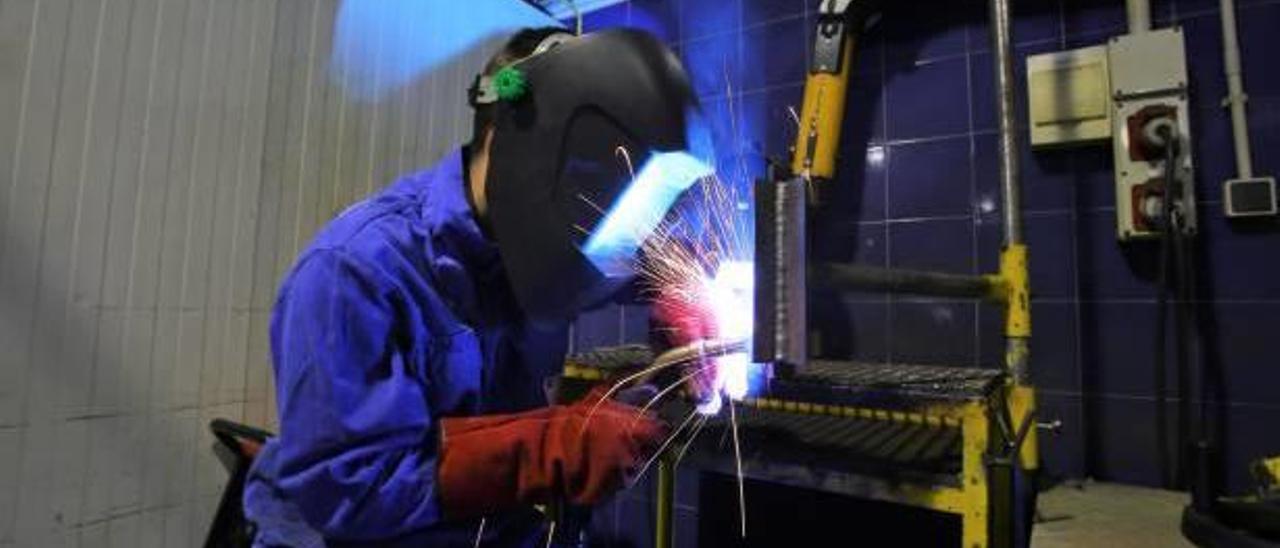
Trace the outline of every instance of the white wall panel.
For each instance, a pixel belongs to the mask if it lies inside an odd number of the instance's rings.
[[[330,72],[332,57],[370,48],[383,66],[398,66],[408,57],[387,44],[402,28],[376,28],[347,51],[333,51],[337,0],[1,0],[0,5],[0,229],[0,405],[0,546],[179,546],[201,542],[227,475],[210,451],[209,420],[224,417],[271,429],[276,417],[268,343],[269,314],[279,283],[299,252],[331,217],[405,172],[427,167],[467,137],[471,128],[463,90],[495,44],[486,44],[371,102],[343,90]]]

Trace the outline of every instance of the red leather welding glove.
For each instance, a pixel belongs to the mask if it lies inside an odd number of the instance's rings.
[[[715,339],[718,334],[713,309],[708,301],[692,302],[678,298],[658,298],[653,304],[651,310],[651,329],[654,333],[659,352],[692,343],[696,341]],[[710,397],[716,374],[713,361],[707,360],[687,364],[680,377],[688,377],[688,393],[698,402]]]
[[[549,407],[522,413],[461,418],[446,418],[441,421],[441,452],[437,471],[439,495],[447,518],[458,519],[487,515],[522,505],[542,504],[557,500],[583,505],[597,503],[623,486],[651,456],[666,434],[666,427],[651,415],[633,407],[602,398],[604,391],[599,389],[574,405]]]

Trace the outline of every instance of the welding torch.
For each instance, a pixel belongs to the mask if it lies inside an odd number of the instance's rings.
[[[749,351],[747,339],[700,339],[670,349],[658,355],[649,365],[623,377],[609,392],[616,392],[615,398],[630,405],[648,407],[650,401],[659,399],[667,390],[660,392],[651,386],[654,376],[660,372],[683,363],[702,363],[706,360]],[[590,508],[568,505],[564,500],[556,499],[548,503],[542,510],[554,529],[548,532],[553,546],[581,546],[581,532],[591,520]],[[697,400],[708,396],[695,394]],[[649,390],[635,390],[648,385]],[[666,390],[674,389],[674,384]]]
[[[701,364],[710,359],[735,354],[748,352],[750,347],[748,339],[712,339],[699,339],[670,349],[658,355],[649,366],[623,379],[623,383],[633,386],[639,386],[652,383],[654,377],[669,368],[682,363],[694,363]],[[695,394],[696,399],[702,399],[704,394]]]

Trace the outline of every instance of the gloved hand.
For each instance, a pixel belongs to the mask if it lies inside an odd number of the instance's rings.
[[[652,416],[633,407],[602,398],[605,389],[599,388],[574,405],[549,407],[522,413],[460,418],[446,418],[441,421],[441,450],[437,473],[440,499],[447,517],[457,519],[487,515],[523,504],[539,504],[558,499],[573,504],[585,505],[597,503],[623,486],[652,455],[666,434],[666,427]]]

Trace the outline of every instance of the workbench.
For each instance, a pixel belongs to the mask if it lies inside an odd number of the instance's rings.
[[[749,398],[735,404],[742,455],[742,474],[749,478],[872,500],[897,503],[957,515],[962,523],[962,547],[1007,546],[1012,544],[1011,462],[1019,433],[1005,412],[1010,385],[1004,370],[814,360],[804,371],[770,381],[767,397]],[[569,358],[565,373],[570,382],[600,382],[648,364],[652,357],[643,346],[626,346],[592,351]],[[724,411],[709,419],[699,436],[677,465],[733,475],[737,473],[732,447],[726,446],[729,413]],[[661,406],[661,416],[677,425],[692,409],[677,396]]]

